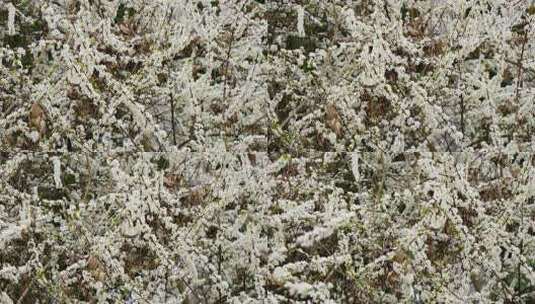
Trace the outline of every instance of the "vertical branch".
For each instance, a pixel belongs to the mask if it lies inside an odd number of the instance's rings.
[[[465,133],[464,115],[465,109],[464,98],[462,92],[460,97],[461,117],[461,131],[464,139]]]
[[[392,21],[390,16],[388,7],[389,5],[387,1],[388,0],[384,0],[383,2],[383,6],[385,13],[385,15],[389,21]]]
[[[460,92],[460,116],[461,122],[460,120],[461,127],[461,131],[464,142],[465,132],[465,120],[464,122],[465,103],[464,99],[463,92]],[[461,62],[457,62],[458,68],[458,75],[457,90],[460,91],[460,88],[462,80],[462,71]]]
[[[523,69],[523,65],[522,63],[524,59],[525,49],[528,39],[528,31],[529,30],[525,29],[524,34],[522,38],[522,43],[520,56],[517,63],[518,69],[517,76],[517,80],[515,94],[515,99],[518,103],[519,102],[520,96],[520,88],[523,84],[522,83]]]
[[[31,278],[30,278],[28,282],[27,282],[25,287],[18,300],[17,300],[16,304],[21,304],[26,296],[33,282]]]
[[[223,69],[224,80],[223,95],[223,102],[225,102],[226,98],[226,93],[228,82],[229,75],[228,71],[229,67],[231,52],[234,40],[235,30],[234,26],[231,31],[231,35],[228,48],[227,51],[225,61],[225,65]]]
[[[175,111],[174,102],[174,98],[172,93],[169,94],[170,100],[171,114],[171,118],[173,137],[173,144],[176,145],[177,145],[176,136],[176,131],[175,118],[174,109]]]
[[[222,253],[222,247],[220,243],[218,246],[218,253],[217,251],[218,259],[218,263],[217,267],[218,271],[218,275],[222,276],[221,275],[222,271],[222,258],[223,260]],[[219,296],[218,303],[224,303],[223,300],[223,296],[221,288],[218,288],[218,292]]]
[[[228,81],[228,71],[231,55],[231,53],[234,41],[236,37],[235,38],[236,30],[236,25],[238,21],[239,15],[235,20],[234,24],[231,25],[231,34],[227,51],[225,60],[225,64],[223,70],[223,74],[225,78],[224,80],[223,95],[223,102],[225,102],[226,98],[226,92]],[[242,11],[247,1],[245,1],[240,8],[240,11]],[[246,25],[248,25],[250,20],[246,17],[247,21]]]
[[[524,69],[523,64],[525,52],[526,45],[528,41],[528,36],[529,28],[528,23],[523,23],[521,31],[522,34],[521,39],[521,50],[520,55],[517,62],[517,68],[518,68],[516,85],[515,90],[515,95],[514,99],[517,104],[520,104],[520,88],[523,87],[523,71]],[[513,139],[514,133],[514,132],[513,132],[512,137]],[[517,113],[517,118],[519,114],[520,113]]]

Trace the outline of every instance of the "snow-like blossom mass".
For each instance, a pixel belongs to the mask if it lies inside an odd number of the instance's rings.
[[[535,303],[535,1],[529,0],[107,0],[0,0],[0,303],[488,303]]]

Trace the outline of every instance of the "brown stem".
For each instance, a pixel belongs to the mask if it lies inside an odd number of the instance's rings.
[[[461,112],[461,131],[464,139],[465,132],[464,115],[465,108],[464,99],[463,95],[461,94],[460,100]]]
[[[515,100],[519,103],[520,95],[520,87],[522,86],[522,82],[523,66],[522,62],[524,58],[525,48],[526,45],[528,40],[528,32],[526,29],[522,39],[522,44],[520,57],[517,64],[518,68],[516,88],[515,96]]]
[[[174,99],[172,93],[170,93],[169,97],[170,97],[171,115],[172,128],[173,136],[173,144],[177,146],[176,135],[175,116],[174,111],[175,107],[174,106]]]

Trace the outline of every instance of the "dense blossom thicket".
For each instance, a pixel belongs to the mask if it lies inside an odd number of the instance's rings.
[[[293,1],[195,0],[0,0],[0,303],[535,303],[535,2],[528,0],[298,0]]]

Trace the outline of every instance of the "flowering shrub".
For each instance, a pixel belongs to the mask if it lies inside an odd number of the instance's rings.
[[[534,33],[535,2],[494,0],[363,0],[359,1],[145,0],[0,0],[0,303],[495,303],[530,303],[535,301],[535,54]]]

